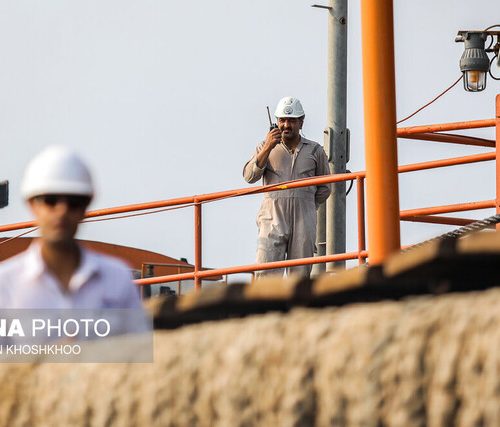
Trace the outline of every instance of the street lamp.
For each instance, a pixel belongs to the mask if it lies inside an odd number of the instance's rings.
[[[463,74],[464,87],[466,91],[478,92],[484,90],[486,86],[486,75],[488,71],[493,79],[498,80],[491,72],[491,64],[498,55],[500,47],[500,31],[489,31],[489,29],[500,25],[494,25],[483,31],[459,31],[455,41],[458,42],[464,42],[464,52],[460,60],[460,69]],[[485,41],[491,36],[491,43],[485,50]],[[490,60],[487,53],[494,52],[494,57]],[[497,41],[493,47],[495,36]]]

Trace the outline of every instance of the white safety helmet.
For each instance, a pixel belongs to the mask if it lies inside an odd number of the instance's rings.
[[[275,118],[283,118],[287,117],[296,118],[301,117],[305,115],[303,108],[300,101],[296,98],[288,96],[281,99],[278,104],[275,113]]]
[[[26,169],[21,187],[22,196],[27,200],[33,197],[46,194],[57,194],[78,195],[91,197],[95,194],[90,173],[87,167],[75,152],[66,147],[60,146],[50,146],[33,158]]]

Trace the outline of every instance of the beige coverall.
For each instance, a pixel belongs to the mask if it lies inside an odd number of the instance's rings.
[[[316,208],[328,198],[330,191],[330,185],[320,185],[266,193],[257,217],[257,224],[259,229],[257,255],[257,262],[262,263],[289,259],[293,259],[313,256],[316,237]],[[302,138],[293,154],[282,141],[271,151],[267,163],[263,168],[259,168],[256,163],[256,156],[262,148],[263,142],[258,146],[255,155],[244,165],[243,176],[248,183],[254,183],[262,177],[264,185],[275,184],[286,181],[309,177],[325,175],[330,173],[327,157],[323,149],[318,143]],[[303,275],[310,275],[312,265],[288,268],[287,274],[296,273]],[[263,270],[259,275],[268,273],[283,274],[283,269]]]

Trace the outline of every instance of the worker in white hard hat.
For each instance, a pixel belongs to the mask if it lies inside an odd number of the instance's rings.
[[[316,235],[316,209],[330,196],[330,184],[265,193],[257,218],[258,233],[257,263],[263,263],[291,259],[310,257],[314,255]],[[264,141],[258,145],[255,153],[244,166],[243,175],[247,183],[254,183],[262,178],[264,186],[302,178],[326,175],[330,173],[327,157],[322,147],[317,143],[303,137],[300,132],[304,122],[305,115],[300,100],[292,97],[284,97],[279,102],[276,109],[277,127],[269,131]],[[289,268],[286,272],[309,276],[311,269],[310,265]],[[272,274],[283,274],[283,268],[272,270],[263,270],[257,275]]]
[[[61,146],[51,146],[43,151],[31,161],[26,170],[22,184],[21,192],[34,216],[40,235],[27,250],[3,262],[0,266],[0,308],[28,308],[35,309],[56,308],[61,309],[142,308],[138,290],[131,280],[131,273],[125,264],[117,259],[93,252],[80,246],[75,239],[75,234],[79,225],[94,194],[94,188],[89,170],[82,160],[73,151]]]

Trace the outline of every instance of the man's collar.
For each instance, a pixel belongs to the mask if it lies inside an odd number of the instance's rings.
[[[79,266],[72,276],[69,286],[70,292],[75,292],[94,275],[99,273],[100,265],[97,258],[97,255],[79,245],[81,257]],[[34,282],[46,272],[48,272],[41,253],[41,245],[38,239],[33,241],[27,250],[26,253],[24,272],[27,278]]]
[[[301,138],[299,144],[301,143],[305,144],[309,144],[312,142],[310,141],[309,140],[305,138],[301,135],[300,138]]]
[[[304,143],[308,145],[309,141],[305,139],[300,135],[300,138],[298,143],[293,150],[288,147],[284,141],[282,141],[282,144],[286,149],[289,153],[291,153],[300,151],[301,148]]]
[[[30,245],[26,251],[26,255],[24,269],[24,273],[28,279],[35,279],[39,277],[43,274],[46,269],[46,267],[43,261],[41,253],[41,246],[37,238]]]
[[[70,292],[75,292],[94,275],[99,273],[99,264],[97,259],[97,255],[87,250],[80,246],[81,256],[80,264],[78,268],[73,275],[70,282],[69,286]]]

